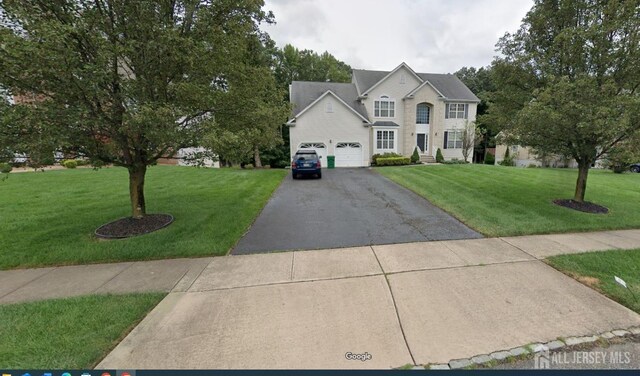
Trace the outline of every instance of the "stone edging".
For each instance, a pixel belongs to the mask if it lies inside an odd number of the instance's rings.
[[[640,326],[629,328],[625,330],[614,330],[602,333],[597,335],[587,336],[569,337],[561,340],[555,340],[545,343],[535,343],[506,350],[493,352],[494,353],[477,355],[470,358],[456,359],[452,360],[447,363],[437,364],[429,364],[423,368],[435,370],[461,369],[476,366],[480,366],[485,365],[490,362],[502,361],[510,357],[515,357],[537,353],[550,350],[556,350],[567,347],[586,344],[590,344],[602,339],[607,340],[619,337],[624,337],[634,335],[640,335]],[[413,368],[418,370],[418,367]]]

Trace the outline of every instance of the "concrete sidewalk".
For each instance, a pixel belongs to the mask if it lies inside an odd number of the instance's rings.
[[[413,364],[441,363],[535,343],[552,341],[559,337],[583,336],[640,326],[640,316],[543,263],[539,259],[555,254],[600,250],[640,248],[640,230],[413,243],[314,251],[304,251],[184,260],[173,260],[0,272],[1,303],[96,293],[142,291],[172,291],[96,368],[138,369],[217,368],[387,368]],[[355,353],[368,360],[353,360]]]
[[[588,234],[589,242],[578,241],[586,235],[562,236],[448,241],[214,258],[186,292],[172,293],[99,364],[97,368],[215,368],[257,369],[268,368],[383,368],[446,362],[535,343],[544,343],[562,337],[582,336],[639,326],[640,316],[548,266],[537,259],[553,253],[640,246],[640,231]],[[367,361],[352,360],[353,354],[363,354]]]

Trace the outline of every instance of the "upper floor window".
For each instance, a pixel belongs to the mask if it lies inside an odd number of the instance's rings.
[[[421,103],[417,105],[416,112],[416,124],[429,124],[430,122],[430,107],[425,103]]]
[[[374,117],[381,117],[385,118],[386,117],[391,118],[395,117],[395,101],[390,99],[388,96],[381,96],[380,99],[374,101]]]
[[[447,103],[445,111],[446,118],[457,119],[468,119],[468,104],[460,103]]]

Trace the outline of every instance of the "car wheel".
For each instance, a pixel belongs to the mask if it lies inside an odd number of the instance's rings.
[[[320,173],[317,174],[318,179],[321,179],[322,178],[322,174]]]
[[[297,179],[297,175],[296,174],[292,174],[292,177],[294,180]]]
[[[632,172],[636,173],[640,173],[640,166],[632,166],[631,169]]]

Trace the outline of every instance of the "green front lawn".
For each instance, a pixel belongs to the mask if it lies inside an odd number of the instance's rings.
[[[219,255],[226,254],[246,231],[286,174],[284,170],[201,169],[191,167],[157,166],[149,169],[145,185],[148,213],[171,213],[176,219],[170,226],[154,233],[122,240],[98,240],[93,235],[94,230],[104,223],[130,215],[127,172],[124,168],[83,169],[11,174],[5,181],[0,181],[0,269],[40,266]]]
[[[640,300],[640,249],[624,251],[619,250],[555,256],[546,261],[555,268],[575,278],[579,281],[603,293],[612,299],[628,307],[640,314],[640,302],[633,297],[632,293]],[[614,275],[624,280],[631,291],[624,288],[615,282]]]
[[[377,172],[421,195],[453,215],[469,226],[488,236],[501,236],[564,232],[572,232],[632,228],[640,228],[640,174],[617,174],[602,170],[592,170],[589,175],[586,200],[609,207],[611,213],[604,215],[588,214],[557,206],[551,202],[555,199],[573,197],[578,172],[573,169],[520,168],[482,165],[440,165],[436,166],[397,167],[376,168]]]
[[[7,305],[0,305],[0,369],[90,369],[106,356],[124,337],[163,298],[164,294],[143,294],[92,296]]]

